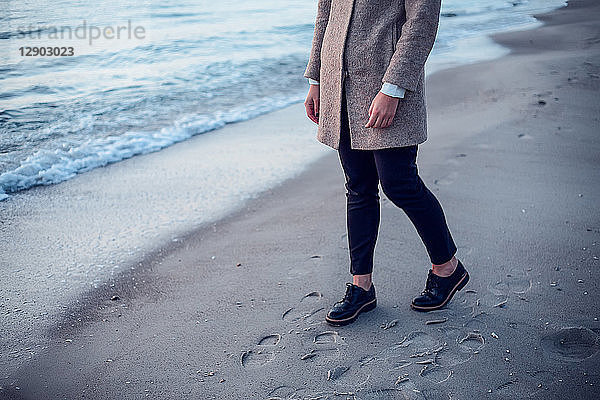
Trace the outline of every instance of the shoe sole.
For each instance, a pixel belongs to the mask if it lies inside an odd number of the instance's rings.
[[[332,319],[328,317],[325,318],[326,322],[334,326],[343,326],[351,323],[355,321],[358,317],[360,313],[367,312],[373,310],[376,306],[376,298],[371,301],[366,303],[357,310],[352,316],[342,319]]]
[[[411,303],[411,308],[418,311],[430,311],[439,309],[445,306],[450,300],[456,292],[462,289],[466,285],[469,280],[469,275],[466,271],[461,279],[450,292],[446,299],[440,304],[436,306],[417,306]]]

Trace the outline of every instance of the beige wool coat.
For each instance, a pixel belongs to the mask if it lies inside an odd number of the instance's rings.
[[[339,148],[341,121],[342,87],[345,86],[352,149],[370,150],[419,144],[427,139],[427,118],[424,91],[424,66],[434,43],[438,28],[441,0],[319,0],[311,51],[304,77],[320,81],[319,121],[316,139],[335,149]],[[368,111],[372,101],[386,81],[406,89],[405,97],[399,101],[396,113],[391,124],[384,128],[364,128],[369,116]]]

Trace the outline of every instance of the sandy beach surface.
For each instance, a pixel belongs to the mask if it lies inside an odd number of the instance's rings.
[[[429,76],[426,83],[430,139],[419,148],[420,175],[442,204],[461,258],[472,278],[445,309],[429,313],[412,312],[409,301],[423,289],[429,264],[423,245],[404,213],[382,197],[382,220],[373,276],[378,296],[378,307],[347,327],[334,328],[323,322],[330,305],[341,298],[349,279],[343,177],[335,151],[329,151],[300,175],[250,201],[241,210],[165,246],[135,262],[135,267],[62,307],[60,320],[21,332],[28,349],[4,349],[0,399],[418,399],[598,399],[600,380],[600,296],[597,291],[600,273],[600,2],[589,0],[571,0],[566,8],[536,16],[546,24],[533,30],[496,34],[493,39],[511,49],[511,54],[500,59],[440,71]],[[297,104],[226,129],[317,130],[304,114],[304,105]],[[133,174],[141,173],[144,160],[193,158],[194,141],[96,171],[97,178],[120,176],[115,185],[127,185],[123,165],[133,164]],[[77,189],[69,201],[84,193],[77,179],[55,186],[56,198]],[[112,198],[108,206],[117,207],[128,199]],[[67,228],[85,230],[85,223]],[[36,214],[22,218],[36,222]],[[42,298],[51,303],[53,292]],[[15,352],[30,357],[10,357]]]

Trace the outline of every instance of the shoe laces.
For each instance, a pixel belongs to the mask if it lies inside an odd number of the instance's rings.
[[[346,301],[350,302],[352,298],[353,294],[353,290],[354,288],[353,284],[349,283],[345,283],[347,287],[346,292],[342,301]]]
[[[340,300],[335,304],[339,303],[341,304],[345,302],[351,302],[351,301],[353,294],[353,285],[350,283],[346,283],[347,288],[344,296],[343,299]]]
[[[427,277],[424,293],[432,291],[435,288],[439,287],[439,281],[436,275],[434,275],[431,269],[428,274],[428,279]]]

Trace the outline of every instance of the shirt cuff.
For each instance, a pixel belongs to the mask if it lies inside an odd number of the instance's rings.
[[[319,85],[319,81],[314,80],[310,78],[308,78],[309,84],[314,85]]]
[[[380,91],[385,94],[392,97],[404,98],[405,94],[405,89],[398,86],[397,85],[386,82],[384,82]]]

